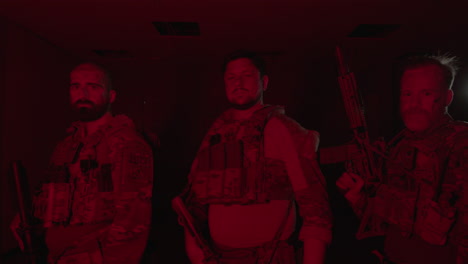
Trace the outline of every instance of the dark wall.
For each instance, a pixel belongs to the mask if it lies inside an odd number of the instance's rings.
[[[1,154],[1,181],[0,190],[2,194],[1,207],[1,249],[2,253],[16,246],[8,226],[14,214],[17,210],[15,195],[7,172],[9,163],[14,160],[21,160],[27,169],[31,187],[38,183],[42,171],[47,165],[49,157],[55,144],[65,133],[66,126],[70,121],[67,115],[68,72],[74,61],[73,57],[23,28],[7,21],[0,20],[0,30],[2,30],[0,39],[1,51],[0,63],[1,71],[0,75],[1,99]]]
[[[5,59],[6,33],[7,21],[0,17],[0,121],[4,121],[3,120],[5,109],[5,93],[6,93],[5,88]],[[5,207],[5,202],[9,197],[9,193],[6,187],[1,187],[0,198],[0,208],[1,212],[6,212]],[[0,224],[0,229],[3,235],[7,232],[6,221],[6,217],[1,217]],[[0,151],[0,160],[2,161],[0,164],[0,171],[3,172],[5,155],[4,151]],[[6,243],[11,240],[6,239],[7,236],[1,236],[5,238],[1,240],[1,252],[3,252],[6,247]],[[0,122],[0,138],[3,142],[5,126],[4,126],[3,122]],[[1,182],[1,186],[5,186],[6,180],[5,174],[2,173]],[[7,214],[5,215],[11,215],[11,213]]]

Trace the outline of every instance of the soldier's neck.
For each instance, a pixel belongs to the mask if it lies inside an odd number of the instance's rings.
[[[82,137],[85,138],[94,133],[103,125],[107,123],[112,119],[112,115],[110,112],[106,112],[103,116],[96,120],[88,122],[83,122],[84,128]]]
[[[244,110],[245,109],[239,110],[241,109],[233,109],[233,118],[236,120],[244,120],[250,118],[254,112],[262,108],[265,105],[261,102],[258,103],[249,108]]]

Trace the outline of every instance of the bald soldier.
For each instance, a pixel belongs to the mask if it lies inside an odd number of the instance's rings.
[[[34,197],[33,214],[46,230],[45,238],[48,249],[48,263],[76,263],[80,264],[121,263],[139,263],[148,238],[151,213],[153,165],[151,149],[138,134],[132,121],[125,115],[112,116],[111,105],[116,100],[116,91],[112,89],[111,80],[107,71],[95,64],[85,63],[74,68],[70,75],[69,93],[71,106],[78,120],[68,130],[68,136],[57,145],[53,154],[44,180]],[[14,230],[19,221],[15,221]]]

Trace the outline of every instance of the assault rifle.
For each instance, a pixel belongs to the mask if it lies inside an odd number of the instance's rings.
[[[34,232],[37,227],[34,222],[31,213],[31,208],[32,202],[25,169],[22,165],[21,161],[15,161],[11,163],[11,172],[13,176],[18,205],[20,222],[20,230],[24,246],[24,250],[28,263],[34,264],[39,263],[45,263],[46,252],[44,243],[38,239],[36,232]]]
[[[339,73],[338,80],[347,115],[353,134],[353,140],[348,144],[341,146],[326,148],[320,150],[320,162],[323,164],[330,164],[334,163],[345,162],[346,171],[357,174],[364,179],[364,191],[367,196],[372,195],[372,188],[381,181],[377,155],[384,155],[378,148],[371,145],[364,113],[364,106],[361,95],[358,90],[354,74],[345,65],[341,50],[337,45],[335,54],[337,60]],[[370,216],[363,215],[360,227],[356,236],[359,239],[374,235],[375,231],[367,230],[368,218]]]
[[[187,209],[181,197],[177,196],[172,201],[172,207],[179,217],[179,221],[181,225],[185,228],[194,239],[196,243],[202,251],[204,255],[204,263],[209,264],[213,264],[217,263],[216,259],[217,255],[213,251],[208,244],[208,243],[203,237],[201,233],[197,227],[196,227],[194,219],[190,213]]]

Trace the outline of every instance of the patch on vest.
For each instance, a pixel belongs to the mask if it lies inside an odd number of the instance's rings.
[[[118,173],[120,178],[120,186],[122,191],[127,191],[134,192],[146,187],[152,183],[153,173],[152,174],[153,161],[151,151],[148,146],[138,143],[134,143],[130,145],[125,147],[121,150],[122,156],[122,160],[118,160],[117,162],[122,164],[116,164],[116,168],[120,168],[120,170],[115,173]]]

